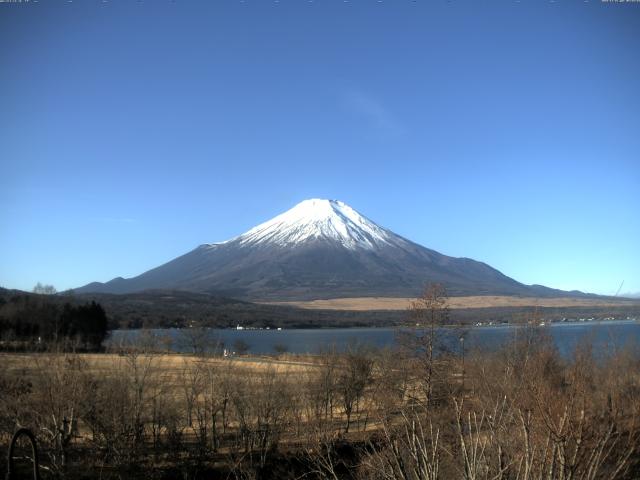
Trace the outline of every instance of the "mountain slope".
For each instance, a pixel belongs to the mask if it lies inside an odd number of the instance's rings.
[[[530,295],[545,296],[566,295],[566,293],[539,286],[525,286],[483,263],[466,258],[450,257],[416,244],[376,224],[342,202],[332,200],[310,199],[302,202],[290,210],[226,242],[202,245],[182,256],[131,279],[117,278],[104,284],[95,282],[80,288],[80,292],[128,293],[151,289],[175,289],[222,294],[253,300],[285,300],[363,296],[417,296],[425,282],[443,283],[451,295]]]

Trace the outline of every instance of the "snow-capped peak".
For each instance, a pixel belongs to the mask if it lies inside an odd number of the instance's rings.
[[[253,228],[247,232],[232,240],[238,242],[242,245],[253,245],[268,244],[282,246],[286,246],[298,244],[311,240],[327,240],[336,241],[348,249],[364,248],[371,249],[387,244],[398,243],[400,238],[361,215],[351,207],[342,202],[336,200],[316,199],[310,199],[301,202],[289,210]]]

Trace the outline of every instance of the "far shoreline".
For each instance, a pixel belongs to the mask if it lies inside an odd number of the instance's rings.
[[[411,325],[403,324],[399,325],[343,326],[314,326],[278,328],[262,328],[244,327],[240,329],[232,327],[187,326],[183,327],[120,328],[109,330],[109,334],[120,331],[125,331],[184,330],[198,329],[240,332],[255,332],[259,331],[278,332],[312,330],[326,331],[335,330],[377,330],[410,329],[417,328],[421,325]],[[570,319],[563,321],[545,321],[541,324],[534,322],[485,322],[481,324],[467,324],[453,323],[439,325],[435,328],[454,329],[462,329],[466,330],[474,329],[524,327],[528,326],[544,328],[548,327],[590,325],[614,325],[640,322],[640,317],[633,318],[589,319]],[[423,326],[428,329],[428,324]]]

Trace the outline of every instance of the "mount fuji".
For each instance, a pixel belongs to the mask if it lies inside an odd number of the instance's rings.
[[[471,259],[446,256],[410,241],[375,223],[344,203],[336,200],[310,199],[232,239],[219,243],[205,244],[156,268],[129,279],[117,278],[105,283],[94,282],[75,290],[81,293],[131,293],[146,290],[169,289],[219,294],[260,301],[382,296],[389,297],[416,297],[427,282],[437,282],[444,285],[450,295],[499,295],[566,296],[567,292],[535,285],[529,286],[518,282],[486,264]]]

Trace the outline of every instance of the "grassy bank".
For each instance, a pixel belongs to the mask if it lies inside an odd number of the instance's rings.
[[[466,352],[465,358],[440,353],[436,359],[428,354],[439,350],[438,337],[407,337],[395,351],[376,351],[359,345],[342,354],[328,352],[318,355],[227,358],[159,353],[142,346],[100,354],[56,353],[0,354],[0,442],[6,447],[12,431],[23,425],[35,432],[42,452],[43,478],[316,478],[320,479],[401,478],[559,478],[638,478],[640,457],[637,425],[640,420],[640,355],[636,350],[611,351],[596,363],[587,343],[581,346],[570,361],[561,359],[543,329],[531,329],[495,352]]]

